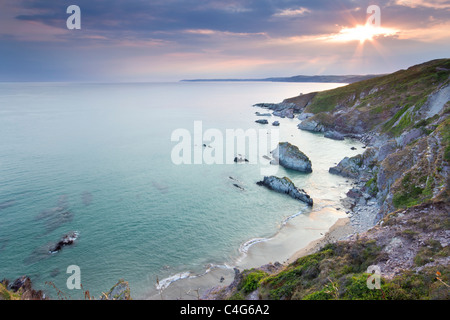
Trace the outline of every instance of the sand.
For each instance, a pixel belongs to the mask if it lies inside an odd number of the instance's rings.
[[[304,256],[314,253],[318,251],[327,244],[346,239],[354,233],[354,231],[350,223],[350,218],[341,218],[336,222],[322,238],[315,240],[311,242],[305,247],[299,250],[290,257],[286,262],[286,264],[289,264]]]

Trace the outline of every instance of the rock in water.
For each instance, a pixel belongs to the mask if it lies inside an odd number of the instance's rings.
[[[362,163],[362,157],[361,155],[357,155],[357,156],[349,158],[350,157],[345,157],[338,165],[329,169],[329,173],[342,176],[345,177],[355,179],[359,176],[360,172],[360,168]]]
[[[271,124],[274,126],[280,126],[280,122],[279,121],[275,121]]]
[[[49,249],[49,253],[56,253],[60,251],[64,246],[68,246],[73,244],[77,239],[79,235],[78,232],[70,232],[62,237],[60,241],[58,242],[53,246]]]
[[[287,194],[293,198],[304,202],[310,206],[313,206],[313,199],[302,189],[297,188],[294,184],[288,177],[280,178],[273,176],[268,177],[266,176],[263,180],[257,183],[258,185],[266,187],[270,189],[278,192]]]
[[[237,156],[234,158],[234,162],[236,163],[249,162],[249,160],[245,158],[244,158],[241,156]]]
[[[254,122],[261,124],[268,124],[268,121],[265,119],[260,119],[262,120],[257,120]]]
[[[270,163],[275,164],[279,164],[285,168],[294,170],[306,173],[312,173],[312,164],[309,158],[295,146],[287,142],[283,142],[278,144],[278,147],[271,153],[275,159]]]

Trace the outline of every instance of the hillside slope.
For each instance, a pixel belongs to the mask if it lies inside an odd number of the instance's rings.
[[[216,290],[214,298],[223,299],[450,299],[449,288],[450,197],[449,190],[450,136],[450,59],[435,60],[387,75],[355,83],[336,89],[286,99],[277,108],[291,108],[300,115],[299,129],[361,139],[366,145],[365,152],[355,157],[343,159],[336,167],[330,168],[330,174],[338,174],[355,180],[354,188],[349,191],[343,203],[350,215],[354,234],[344,240],[329,243],[313,254],[302,257],[278,271],[267,272],[267,267],[240,272],[230,288]],[[367,267],[377,265],[381,270],[382,278],[380,290],[369,290],[367,286]]]

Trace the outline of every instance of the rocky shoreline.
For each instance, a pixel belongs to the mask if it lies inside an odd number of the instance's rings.
[[[361,248],[377,245],[372,263],[382,268],[385,279],[397,279],[410,270],[427,273],[423,281],[430,295],[441,297],[443,293],[428,281],[430,268],[437,267],[438,279],[443,283],[440,270],[448,271],[449,261],[448,246],[450,242],[449,217],[450,208],[449,201],[449,126],[450,96],[449,69],[441,67],[449,64],[449,58],[433,61],[375,79],[324,92],[307,94],[288,99],[279,104],[258,104],[254,106],[273,110],[273,116],[297,114],[298,129],[323,134],[326,138],[340,140],[347,138],[357,139],[365,145],[363,153],[351,158],[346,158],[329,170],[330,174],[340,175],[353,181],[353,186],[341,202],[349,217],[337,222],[324,237],[311,243],[307,247],[300,250],[284,265],[275,264],[255,269],[236,272],[235,280],[229,288],[216,288],[205,295],[204,299],[226,299],[230,298],[255,299],[267,298],[267,294],[278,296],[279,289],[270,285],[272,279],[283,279],[283,274],[295,271],[296,264],[307,260],[307,255],[321,255],[320,250],[330,244],[338,244],[334,248],[357,251]],[[250,275],[259,279],[253,291],[243,290],[242,283],[250,281]],[[282,299],[293,295],[306,296],[301,291],[294,293],[297,289],[287,286],[288,296],[283,293]],[[404,89],[398,90],[402,86],[415,88],[407,97],[415,94],[415,100],[405,98]],[[429,82],[430,74],[434,76],[438,73],[442,82]],[[399,290],[393,296],[410,296],[410,294]],[[398,105],[388,103],[396,98]],[[443,296],[449,298],[448,290]],[[402,283],[395,285],[401,288]]]

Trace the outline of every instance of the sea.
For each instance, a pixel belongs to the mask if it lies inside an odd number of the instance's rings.
[[[345,157],[360,153],[361,143],[352,140],[336,141],[324,138],[322,134],[299,131],[297,119],[257,116],[254,112],[267,113],[266,109],[255,107],[257,103],[278,103],[289,97],[338,87],[345,84],[328,83],[216,82],[130,83],[0,83],[0,277],[12,280],[24,275],[30,277],[35,289],[43,290],[52,299],[85,299],[85,291],[97,299],[121,279],[128,281],[133,299],[174,299],[199,297],[199,288],[206,289],[213,285],[224,285],[232,281],[235,268],[249,268],[276,261],[283,262],[297,250],[323,235],[331,225],[346,214],[339,201],[352,185],[348,179],[329,174],[328,169]],[[312,160],[313,173],[305,174],[269,164],[271,143],[278,140],[293,143]],[[315,200],[313,207],[257,185],[270,170],[277,176],[289,178]],[[238,141],[231,150],[227,132],[245,132],[252,135],[240,150]],[[77,234],[74,243],[51,253],[51,249],[68,233]],[[252,158],[249,162],[233,162],[238,153],[243,159]],[[257,119],[268,119],[268,125],[256,123]],[[251,144],[265,145],[256,151]],[[271,125],[276,119],[280,122],[279,128]],[[195,279],[195,289],[187,280]]]

